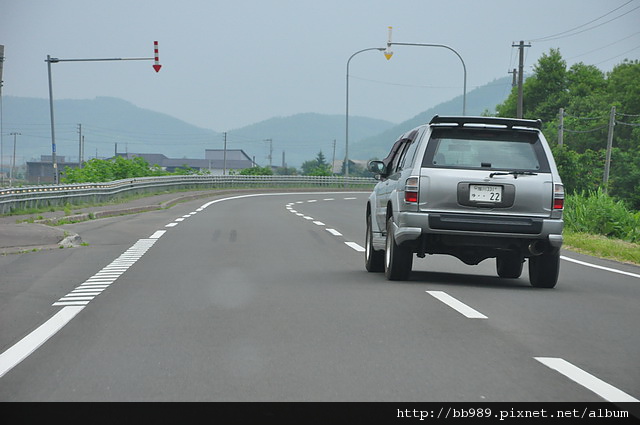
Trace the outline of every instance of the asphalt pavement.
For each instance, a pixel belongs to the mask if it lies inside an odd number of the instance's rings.
[[[167,193],[149,196],[136,199],[96,206],[78,206],[71,209],[71,213],[67,214],[64,210],[49,211],[23,215],[0,215],[0,255],[10,254],[47,249],[56,249],[82,245],[82,235],[72,234],[57,226],[58,224],[83,221],[169,208],[178,203],[200,198],[216,197],[232,193],[251,193],[275,191],[282,191],[282,189],[212,189],[208,190]],[[327,190],[325,189],[308,189],[302,189],[306,192]]]
[[[67,214],[64,210],[41,212],[24,215],[0,215],[0,255],[47,249],[58,249],[62,247],[70,247],[82,244],[81,235],[71,234],[57,226],[58,223],[76,222],[128,214],[140,213],[165,208],[169,208],[177,203],[198,198],[219,196],[230,191],[214,190],[205,190],[203,191],[196,191],[160,194],[126,201],[97,206],[79,206],[71,209],[71,213]]]

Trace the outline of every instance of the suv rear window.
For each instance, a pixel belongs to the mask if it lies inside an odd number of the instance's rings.
[[[433,129],[423,161],[422,166],[433,168],[451,168],[501,170],[517,170],[539,172],[551,172],[543,149],[536,132],[493,129],[452,129]]]

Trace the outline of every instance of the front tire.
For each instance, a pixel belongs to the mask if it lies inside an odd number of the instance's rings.
[[[386,278],[389,280],[407,280],[411,272],[413,257],[413,251],[404,247],[400,246],[395,242],[394,233],[394,226],[393,217],[389,217],[387,224],[387,236],[385,248],[385,256],[384,269]]]
[[[560,255],[559,250],[553,253],[547,253],[529,258],[529,270],[530,284],[535,287],[542,288],[554,288],[557,282],[559,273]]]
[[[380,272],[384,271],[384,264],[385,260],[383,251],[378,251],[374,250],[373,245],[373,238],[371,216],[369,213],[367,216],[366,224],[367,226],[365,238],[365,267],[368,272]]]

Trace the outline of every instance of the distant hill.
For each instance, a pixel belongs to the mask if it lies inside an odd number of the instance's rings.
[[[223,149],[226,137],[227,149],[241,149],[259,165],[271,164],[278,166],[285,162],[287,166],[299,168],[305,160],[313,160],[321,150],[327,161],[344,158],[345,116],[310,113],[302,113],[284,117],[276,117],[224,133],[195,126],[165,114],[138,107],[124,100],[110,97],[99,97],[88,100],[55,100],[56,151],[59,161],[63,156],[67,162],[78,162],[80,140],[80,125],[84,139],[84,159],[112,157],[115,153],[150,153],[163,154],[170,158],[204,159],[205,149]],[[51,155],[50,116],[48,99],[3,96],[3,125],[2,164],[6,171],[13,157],[13,138],[10,133],[20,133],[16,138],[16,164],[20,165],[27,161],[39,160],[41,155]],[[461,114],[462,95],[425,111],[398,125],[388,121],[354,116],[349,116],[349,159],[367,160],[376,157],[385,157],[393,143],[400,134],[430,120],[433,115]],[[487,109],[491,114],[497,105],[505,100],[511,89],[511,78],[505,77],[467,92],[467,115],[480,115]]]
[[[407,131],[430,121],[434,115],[462,115],[463,96],[461,95],[451,100],[445,102],[419,114],[412,118],[372,137],[355,140],[349,147],[349,157],[353,159],[368,160],[374,158],[384,158],[398,137]],[[495,107],[506,99],[511,91],[512,77],[503,77],[466,93],[466,115],[471,116],[482,115],[486,110],[490,114],[495,113]]]
[[[333,161],[334,147],[336,159],[344,159],[345,115],[327,115],[312,113],[304,113],[285,117],[276,117],[261,122],[228,132],[227,139],[232,141],[231,146],[243,148],[247,152],[257,153],[261,157],[256,157],[256,162],[263,164],[269,164],[268,156],[271,152],[273,165],[282,165],[282,155],[284,151],[285,163],[289,166],[300,167],[303,162],[314,159],[321,150],[328,162]],[[349,117],[350,138],[356,140],[376,135],[396,125],[387,121],[362,117]]]
[[[106,97],[99,97],[89,100],[54,100],[54,109],[56,136],[56,155],[65,158],[67,162],[77,162],[80,142],[79,123],[84,137],[84,160],[96,157],[105,158],[115,155],[116,147],[119,153],[159,153],[171,158],[204,158],[205,149],[222,149],[224,145],[224,133],[198,127],[165,114],[141,108],[121,99]],[[285,117],[274,118],[228,132],[227,149],[242,149],[260,165],[268,165],[269,149],[273,148],[272,165],[281,165],[283,150],[287,164],[298,168],[304,161],[314,159],[320,150],[328,160],[332,158],[334,144],[332,140],[337,139],[337,152],[344,156],[344,116],[303,113]],[[13,137],[9,134],[17,131],[16,164],[22,164],[26,161],[39,160],[41,155],[51,155],[50,116],[48,99],[3,96],[3,162],[5,170],[11,162],[13,153]],[[350,136],[355,140],[375,135],[393,126],[392,122],[358,117],[350,117]]]

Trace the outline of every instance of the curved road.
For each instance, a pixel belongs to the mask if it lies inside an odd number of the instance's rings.
[[[243,195],[187,202],[170,209],[63,226],[80,235],[89,246],[0,257],[0,401],[288,401],[521,402],[623,402],[640,400],[640,268],[564,252],[558,286],[551,290],[530,287],[526,267],[520,279],[497,279],[493,260],[469,267],[452,257],[434,256],[416,260],[410,281],[395,283],[365,271],[362,248],[365,230],[364,211],[368,193],[326,192]]]

